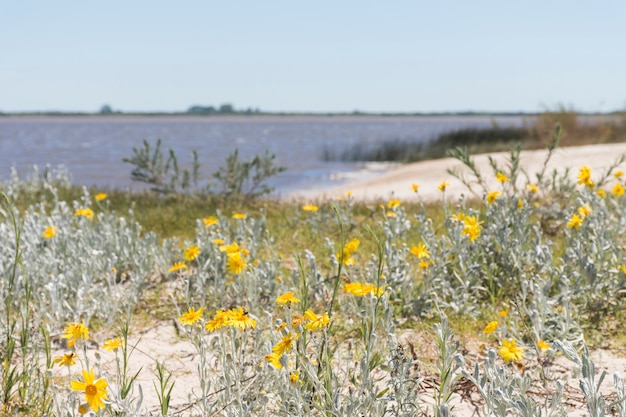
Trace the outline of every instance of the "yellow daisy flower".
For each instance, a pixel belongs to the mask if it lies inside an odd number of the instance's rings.
[[[75,322],[70,323],[65,329],[61,337],[65,339],[69,339],[67,343],[68,347],[73,347],[76,341],[81,339],[84,340],[89,340],[89,328],[84,325],[84,319],[81,323]]]
[[[583,219],[576,214],[574,214],[567,223],[567,227],[574,229],[579,229],[583,222]]]
[[[202,220],[205,226],[208,227],[219,223],[219,221],[217,217],[213,216],[208,216],[210,217],[203,218]]]
[[[497,328],[499,323],[496,321],[492,321],[488,323],[483,330],[483,334],[488,335],[490,335],[494,333]]]
[[[94,212],[89,208],[80,208],[76,210],[74,215],[77,217],[85,217],[89,219],[92,219],[94,216]]]
[[[247,264],[245,260],[242,256],[240,252],[233,253],[229,253],[227,260],[227,267],[230,272],[236,275],[240,274],[245,268]]]
[[[590,168],[586,165],[585,165],[579,169],[579,173],[577,177],[577,180],[578,178],[577,184],[583,184],[589,188],[593,188],[594,184],[592,180],[591,179],[591,172]]]
[[[71,382],[71,389],[77,391],[82,391],[85,393],[86,401],[93,410],[97,412],[101,408],[105,408],[104,400],[108,400],[107,393],[108,382],[102,378],[95,380],[94,373],[93,371],[86,370],[82,370],[83,380],[84,382],[73,380]]]
[[[313,331],[316,330],[320,330],[323,328],[328,326],[330,321],[328,313],[326,311],[323,315],[319,316],[310,309],[304,313],[304,317],[309,321],[304,327],[305,329]]]
[[[294,303],[298,303],[301,301],[299,298],[295,297],[295,292],[291,291],[290,291],[281,295],[276,298],[276,303],[280,305],[285,305],[289,303],[294,304]]]
[[[496,174],[496,178],[498,182],[503,183],[509,182],[510,180],[508,176],[507,176],[503,173],[499,171]]]
[[[247,309],[244,309],[241,307],[230,310],[228,314],[228,318],[225,323],[227,325],[236,328],[242,329],[251,328],[255,328],[257,324],[256,320],[255,320],[249,316]]]
[[[279,355],[286,353],[292,349],[295,342],[300,335],[296,333],[290,333],[290,334],[283,336],[281,341],[276,344],[273,348],[273,352]]]
[[[548,343],[542,340],[539,340],[538,339],[537,344],[541,351],[545,351],[544,350],[550,349],[551,345]]]
[[[186,269],[188,268],[186,264],[183,262],[175,262],[173,266],[168,269],[168,273],[180,270]]]
[[[410,253],[417,257],[419,259],[426,259],[430,258],[430,254],[426,245],[422,242],[421,242],[416,246],[415,246],[410,249]]]
[[[192,261],[197,258],[201,251],[199,246],[197,245],[192,245],[184,251],[183,256],[186,260],[191,261]]]
[[[202,320],[203,316],[204,308],[200,308],[196,311],[193,307],[189,307],[189,309],[178,319],[182,325],[186,326],[188,325],[192,325],[201,320]]]
[[[108,197],[106,193],[100,193],[96,194],[95,197],[94,197],[96,201],[101,201],[107,198]]]
[[[56,226],[47,226],[42,234],[42,237],[46,239],[51,239],[55,236],[58,229]]]
[[[214,316],[213,319],[206,323],[205,329],[211,332],[222,328],[226,323],[229,318],[229,312],[222,310],[218,310]]]
[[[486,200],[488,204],[493,204],[496,200],[501,194],[501,192],[499,191],[492,191],[486,194]]]
[[[71,353],[62,354],[64,355],[57,357],[53,360],[54,363],[59,365],[60,366],[68,366],[68,367],[75,364],[77,355],[73,352],[69,352]]]
[[[122,343],[122,339],[118,337],[116,338],[105,341],[103,345],[103,349],[109,351],[114,351],[121,347]]]
[[[509,340],[502,340],[498,353],[506,363],[522,360],[524,356],[523,350],[524,352],[524,347],[518,347],[514,338]]]

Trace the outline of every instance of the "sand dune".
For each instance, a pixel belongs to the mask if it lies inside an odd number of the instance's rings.
[[[448,169],[457,170],[469,179],[473,179],[468,168],[456,159],[446,158],[442,159],[408,164],[390,170],[375,178],[361,181],[357,180],[343,185],[327,189],[293,193],[288,197],[314,200],[339,197],[350,191],[354,199],[363,200],[398,198],[402,200],[415,199],[416,195],[412,188],[412,184],[419,184],[419,198],[430,201],[443,198],[437,187],[444,180],[450,183],[445,192],[446,198],[456,200],[463,194],[469,197],[472,193],[468,189],[461,181],[448,173]],[[569,168],[569,176],[574,180],[578,174],[578,169],[584,165],[591,167],[593,180],[599,178],[608,167],[626,153],[626,143],[613,144],[591,145],[577,147],[559,148],[555,150],[547,166],[547,173],[556,172],[563,173]],[[490,155],[499,167],[506,169],[509,162],[509,152],[476,155],[471,158],[482,175],[489,190],[501,189],[495,178],[495,173],[489,162]],[[548,150],[522,151],[520,158],[520,164],[532,182],[536,181],[536,174],[541,171],[548,154]],[[523,174],[518,180],[518,185],[523,187],[528,181]],[[476,196],[481,197],[484,192],[480,186],[474,186]],[[625,169],[626,163],[621,163],[620,168]]]

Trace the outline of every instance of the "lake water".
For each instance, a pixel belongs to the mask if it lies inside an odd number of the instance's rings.
[[[365,146],[396,139],[424,142],[434,139],[440,134],[466,127],[489,127],[494,123],[503,126],[521,126],[526,120],[521,116],[408,116],[396,117],[376,116],[262,116],[204,117],[160,116],[64,117],[6,116],[0,118],[0,180],[9,179],[11,165],[15,166],[20,174],[30,172],[33,164],[40,167],[65,165],[70,171],[75,184],[135,190],[145,189],[144,185],[130,181],[132,166],[122,162],[122,158],[132,156],[134,147],[141,147],[144,139],[154,144],[160,137],[165,154],[170,147],[175,151],[181,167],[190,165],[192,149],[197,150],[205,179],[222,166],[227,156],[237,148],[243,160],[268,151],[275,154],[277,164],[285,166],[287,170],[270,181],[278,194],[331,186],[348,180],[376,175],[390,167],[380,164],[325,162],[321,158],[325,148],[340,151],[358,145]]]

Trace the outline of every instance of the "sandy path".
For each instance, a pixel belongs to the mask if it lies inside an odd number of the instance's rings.
[[[469,170],[453,157],[437,160],[421,162],[404,165],[386,172],[375,178],[363,181],[356,181],[328,189],[292,193],[289,197],[298,199],[313,200],[339,197],[350,191],[354,199],[388,199],[392,197],[400,199],[415,199],[416,195],[411,188],[413,184],[419,184],[419,196],[425,200],[434,200],[442,198],[442,194],[437,187],[444,180],[450,183],[446,190],[446,198],[457,200],[462,194],[469,195],[468,189],[458,180],[448,173],[447,169],[454,169],[469,174]],[[592,178],[596,179],[617,159],[626,153],[626,143],[615,144],[593,145],[557,149],[550,160],[547,172],[564,172],[569,167],[569,176],[575,179],[581,166],[586,165],[592,169]],[[536,174],[542,169],[548,150],[522,151],[519,165],[528,173],[531,182],[536,179]],[[476,166],[485,179],[489,190],[500,189],[489,161],[487,153],[472,157]],[[508,162],[508,152],[490,154],[500,167],[506,167]],[[520,178],[519,185],[524,186],[526,179]],[[481,195],[483,190],[478,186],[475,190]],[[620,168],[625,169],[626,163],[621,163]]]

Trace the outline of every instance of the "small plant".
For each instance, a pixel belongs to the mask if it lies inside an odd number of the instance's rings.
[[[122,161],[136,166],[131,173],[132,180],[146,183],[152,185],[151,190],[161,193],[172,193],[185,192],[189,191],[191,180],[196,185],[199,179],[199,164],[197,152],[193,150],[193,162],[191,170],[185,169],[181,172],[178,164],[178,160],[173,149],[169,149],[169,156],[165,160],[161,147],[161,141],[159,138],[153,150],[148,142],[144,139],[142,148],[133,148],[134,157],[128,158],[123,158]]]
[[[135,166],[131,173],[132,180],[146,183],[152,185],[151,190],[163,194],[178,194],[195,192],[201,195],[216,194],[226,198],[242,197],[247,198],[254,198],[271,193],[274,189],[263,183],[269,178],[283,172],[287,168],[275,165],[275,156],[267,151],[262,155],[257,155],[249,161],[240,161],[237,148],[227,157],[225,165],[212,174],[212,178],[218,181],[215,187],[219,189],[215,192],[212,188],[214,184],[209,183],[200,188],[200,164],[197,151],[192,151],[193,162],[190,168],[180,169],[178,159],[174,150],[169,148],[169,154],[166,159],[161,149],[161,140],[159,139],[154,148],[144,139],[142,148],[133,148],[134,157],[121,159]]]
[[[262,183],[268,179],[286,170],[285,166],[275,166],[275,154],[270,154],[267,150],[263,156],[256,155],[251,161],[240,161],[237,148],[233,153],[227,157],[225,166],[219,168],[212,176],[218,180],[221,188],[219,194],[225,197],[235,197],[254,198],[271,193],[274,189]]]

